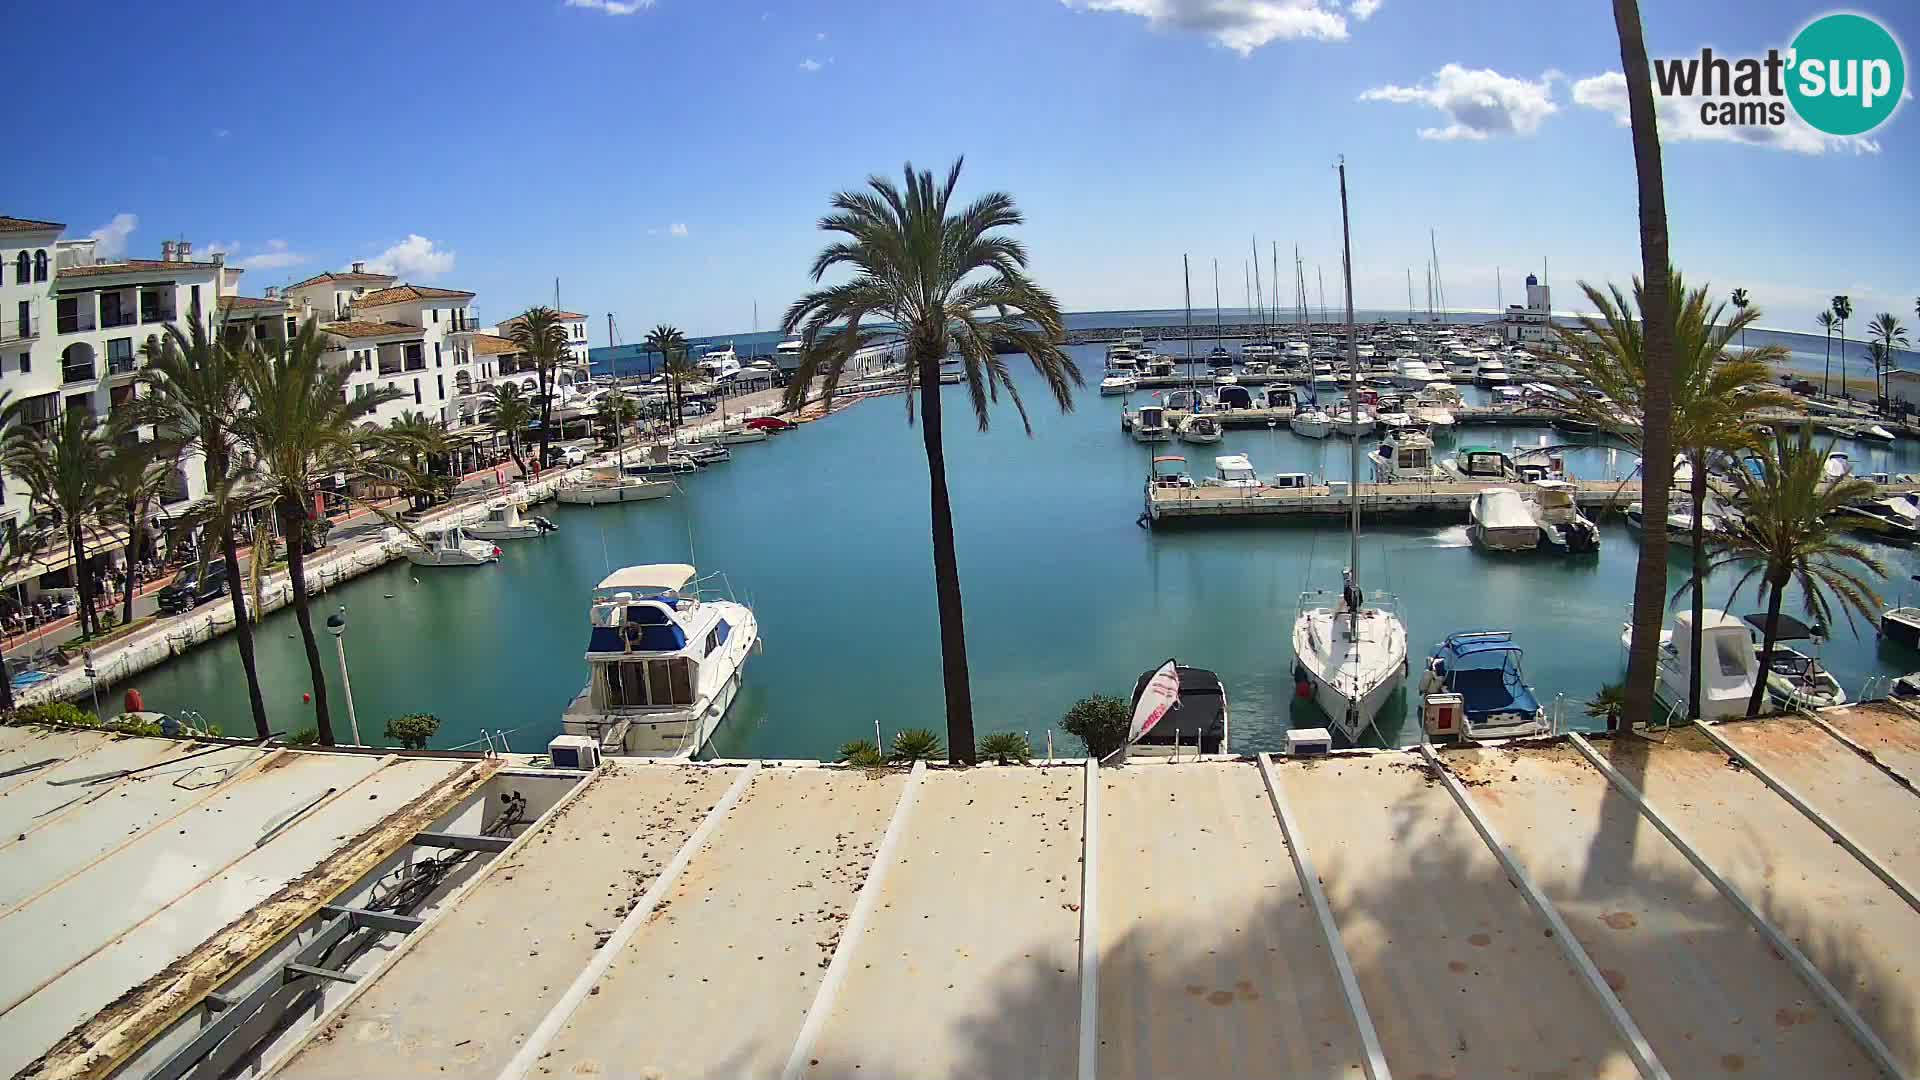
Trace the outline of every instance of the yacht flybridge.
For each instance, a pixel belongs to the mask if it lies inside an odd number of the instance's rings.
[[[759,643],[756,618],[749,606],[729,600],[702,598],[693,565],[650,564],[617,569],[595,586],[589,614],[590,636],[585,656],[590,672],[587,684],[562,715],[565,734],[592,738],[604,754],[657,757],[692,757],[706,747],[739,693],[747,660]]]

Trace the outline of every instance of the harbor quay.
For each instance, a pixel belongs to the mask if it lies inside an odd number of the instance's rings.
[[[1,728],[0,944],[14,960],[0,977],[0,1065],[19,1078],[251,1076],[312,1080],[367,1076],[1136,1077],[1313,1076],[1773,1077],[1912,1075],[1920,1068],[1920,909],[1909,837],[1920,824],[1920,719],[1897,704],[1604,736],[1567,735],[1481,746],[1267,755],[864,769],[793,760],[612,760],[583,771],[525,755],[268,748],[229,741],[187,742],[45,726]]]

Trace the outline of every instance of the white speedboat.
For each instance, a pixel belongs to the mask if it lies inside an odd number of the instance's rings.
[[[1824,464],[1824,470],[1826,477],[1830,480],[1838,480],[1852,474],[1852,464],[1848,455],[1843,452],[1835,451],[1829,453]]]
[[[1768,699],[1778,708],[1818,708],[1846,704],[1847,698],[1836,677],[1824,668],[1818,656],[1791,646],[1786,642],[1805,641],[1817,644],[1821,637],[1817,631],[1793,616],[1782,614],[1776,617],[1774,646],[1767,665]],[[1766,617],[1763,612],[1746,615],[1756,655],[1764,643]]]
[[[476,539],[491,541],[533,538],[554,530],[556,526],[545,518],[534,516],[522,516],[518,502],[502,498],[489,503],[487,518],[465,527],[468,535]]]
[[[410,563],[420,566],[464,566],[481,565],[497,561],[502,552],[493,542],[473,539],[459,526],[421,532],[418,542],[405,547],[404,554]]]
[[[737,426],[725,426],[693,437],[690,442],[696,445],[720,445],[725,446],[749,444],[767,441],[771,436],[767,430]]]
[[[1744,716],[1759,673],[1756,652],[1746,625],[1722,610],[1707,608],[1702,615],[1702,647],[1706,661],[1701,666],[1700,712],[1703,719],[1712,720]],[[1656,696],[1663,704],[1663,712],[1677,708],[1680,717],[1686,714],[1689,693],[1692,617],[1691,610],[1674,614],[1670,629],[1662,631],[1659,652],[1659,675],[1655,687]],[[1631,647],[1632,626],[1624,623],[1621,638],[1623,651]]]
[[[1332,428],[1331,417],[1325,412],[1315,407],[1309,407],[1296,413],[1288,420],[1291,430],[1304,437],[1318,439],[1327,437]]]
[[[1218,420],[1210,414],[1198,413],[1187,417],[1181,421],[1178,431],[1178,437],[1185,442],[1197,444],[1210,444],[1219,442],[1222,436],[1222,429]]]
[[[1526,683],[1522,668],[1523,651],[1514,643],[1511,631],[1480,630],[1455,633],[1443,640],[1430,655],[1420,688],[1423,702],[1431,695],[1450,694],[1458,697],[1464,720],[1464,734],[1473,738],[1512,738],[1533,736],[1548,732],[1550,725],[1532,686]]]
[[[585,657],[590,671],[586,685],[562,716],[565,733],[593,738],[608,755],[690,758],[704,749],[725,718],[742,685],[745,665],[759,642],[756,616],[746,604],[705,596],[697,589],[695,568],[684,563],[629,566],[611,573],[595,587],[589,613],[590,635]]]
[[[579,505],[598,505],[645,501],[667,497],[673,492],[674,484],[669,481],[648,479],[627,469],[607,466],[594,469],[578,482],[563,486],[555,494],[560,503]]]
[[[1447,475],[1432,461],[1433,441],[1428,435],[1413,429],[1399,429],[1390,432],[1368,455],[1373,466],[1375,482],[1412,482],[1445,480]]]
[[[1219,455],[1214,460],[1216,475],[1202,479],[1202,486],[1224,487],[1252,491],[1263,486],[1247,456],[1241,454]]]
[[[1158,405],[1144,405],[1137,411],[1132,427],[1132,434],[1136,441],[1147,443],[1167,442],[1172,438],[1172,431],[1166,417],[1166,409]]]
[[[1355,438],[1373,434],[1378,428],[1378,418],[1370,406],[1356,404],[1348,404],[1336,408],[1330,415],[1333,430],[1342,435]]]
[[[1469,538],[1475,546],[1492,551],[1531,551],[1538,545],[1540,531],[1526,501],[1512,488],[1496,487],[1481,490],[1474,495],[1469,505]]]
[[[1438,398],[1424,394],[1408,402],[1408,411],[1414,420],[1426,424],[1438,436],[1443,436],[1451,433],[1456,424],[1456,417],[1449,407]]]
[[[1138,388],[1137,378],[1130,372],[1116,370],[1108,373],[1102,380],[1099,387],[1099,393],[1103,396],[1125,395]]]
[[[1692,504],[1690,500],[1682,497],[1670,497],[1667,524],[1668,541],[1672,545],[1691,546],[1693,533]],[[1630,529],[1643,530],[1645,526],[1645,516],[1642,502],[1636,500],[1628,505],[1624,515],[1625,522]],[[1718,515],[1708,512],[1702,515],[1701,530],[1703,537],[1709,537],[1725,528]]]
[[[1576,501],[1574,485],[1563,480],[1541,479],[1528,486],[1528,505],[1542,541],[1555,551],[1565,554],[1579,554],[1599,551],[1600,535],[1596,525],[1582,513]]]

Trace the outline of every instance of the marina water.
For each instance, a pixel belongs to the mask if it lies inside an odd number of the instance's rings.
[[[748,665],[745,690],[712,747],[720,755],[827,758],[846,740],[945,724],[929,543],[926,466],[918,429],[907,426],[903,397],[876,398],[762,444],[735,447],[733,460],[682,478],[684,490],[666,501],[603,507],[543,506],[561,530],[542,539],[506,542],[497,566],[423,569],[398,562],[315,598],[316,620],[345,603],[350,670],[363,739],[377,743],[388,718],[429,711],[444,721],[434,747],[454,747],[503,730],[514,750],[537,751],[560,730],[560,713],[584,683],[587,593],[611,566],[689,560],[758,611],[766,650]],[[1288,635],[1303,589],[1337,588],[1347,549],[1344,531],[1330,524],[1139,527],[1143,480],[1151,453],[1184,454],[1199,477],[1219,454],[1246,452],[1263,477],[1282,470],[1346,478],[1347,442],[1298,438],[1288,428],[1232,430],[1215,446],[1139,445],[1119,429],[1120,398],[1096,395],[1103,348],[1071,348],[1089,382],[1072,414],[1059,416],[1023,358],[1010,358],[1034,423],[1030,439],[1004,399],[987,434],[974,431],[964,386],[945,387],[947,455],[964,595],[977,731],[1027,731],[1040,752],[1068,705],[1091,692],[1128,696],[1138,673],[1169,658],[1218,671],[1230,693],[1235,751],[1279,750],[1286,726],[1324,726],[1326,718],[1294,696]],[[1621,643],[1639,544],[1616,516],[1605,519],[1599,555],[1487,554],[1469,546],[1461,522],[1368,523],[1361,542],[1364,587],[1396,595],[1409,627],[1413,672],[1445,633],[1479,626],[1514,630],[1539,699],[1589,728],[1579,704],[1624,671]],[[225,637],[134,679],[150,709],[197,710],[233,735],[251,729],[235,647]],[[291,731],[312,725],[305,659],[291,613],[278,612],[257,628],[259,664],[273,726]],[[1920,670],[1920,656],[1878,640],[1867,623],[1853,636],[1840,618],[1822,656],[1852,697],[1869,676]],[[1842,444],[1860,471],[1920,472],[1920,444]],[[1568,454],[1568,467],[1586,480],[1629,475],[1635,458],[1596,442]],[[1462,428],[1454,444],[1532,447],[1576,438],[1539,428]],[[1899,603],[1914,568],[1911,552],[1874,545],[1890,569],[1882,599]],[[336,734],[348,739],[347,711],[331,642],[321,641]],[[1669,594],[1686,578],[1687,548],[1675,546]],[[1417,740],[1417,725],[1408,721],[1381,733],[1388,742]],[[1729,578],[1709,585],[1707,605],[1726,608]],[[1763,608],[1751,591],[1730,606],[1737,616]],[[1388,711],[1405,718],[1417,700],[1408,691]],[[102,705],[113,710],[124,687],[101,688]],[[1056,732],[1056,750],[1075,755],[1078,743]],[[1782,610],[1799,612],[1797,591]]]

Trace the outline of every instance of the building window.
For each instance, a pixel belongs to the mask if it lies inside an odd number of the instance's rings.
[[[19,369],[22,374],[31,372],[31,352],[23,352],[19,354]]]
[[[17,309],[18,320],[17,331],[20,336],[24,337],[33,335],[33,328],[31,324],[32,313],[30,301],[23,300],[18,302]]]
[[[197,321],[200,311],[200,286],[196,284],[190,287],[190,311]]]
[[[297,337],[298,332],[297,325],[297,321],[294,317],[290,316],[285,319],[286,329],[286,337],[290,339]]]
[[[430,313],[432,317],[432,321],[437,324],[439,322],[440,310],[438,309],[431,309]]]
[[[16,260],[16,284],[25,284],[30,281],[31,273],[31,260],[28,252],[22,251],[18,253]]]
[[[36,253],[34,263],[34,280],[38,282],[47,280],[48,272],[48,258],[45,250],[41,250]]]
[[[57,300],[56,320],[58,333],[68,334],[77,332],[84,328],[80,325],[78,297],[62,297]],[[84,329],[91,329],[90,325]]]
[[[442,366],[442,347],[440,342],[434,342],[434,348],[435,360],[433,365],[437,368]]]
[[[420,380],[416,377],[413,381],[413,395],[416,405],[422,404],[422,396]]]
[[[436,375],[436,382],[438,399],[444,401],[446,396],[444,381],[444,375]]]

